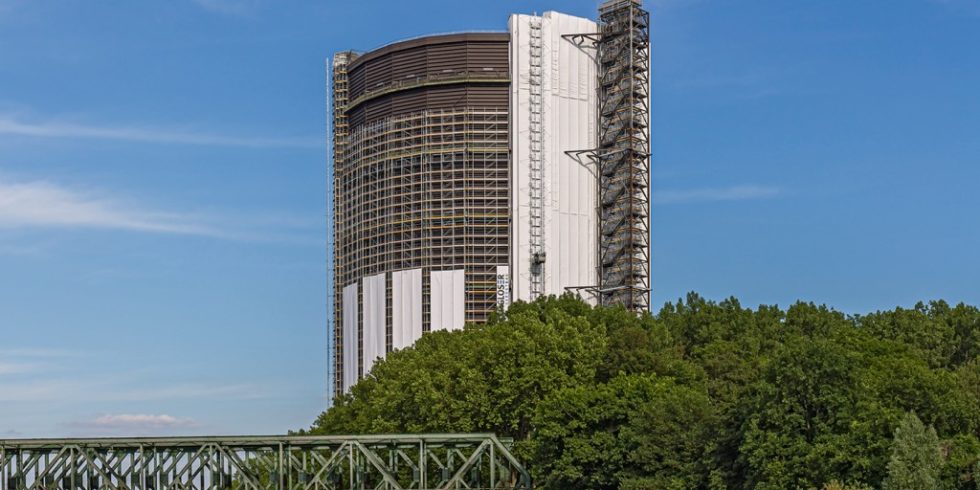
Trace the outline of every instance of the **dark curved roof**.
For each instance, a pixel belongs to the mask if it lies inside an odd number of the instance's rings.
[[[349,104],[347,110],[352,129],[363,123],[386,117],[429,109],[439,109],[465,106],[478,107],[507,107],[509,91],[509,33],[458,33],[422,37],[394,43],[358,56],[348,67]]]
[[[418,37],[390,43],[368,52],[361,54],[350,63],[348,70],[354,70],[360,64],[393,52],[425,46],[461,42],[509,42],[509,32],[464,32],[460,33],[438,34]]]

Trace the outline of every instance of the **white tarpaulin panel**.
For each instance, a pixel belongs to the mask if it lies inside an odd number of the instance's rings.
[[[342,340],[343,358],[343,383],[344,391],[348,391],[358,380],[358,350],[359,346],[358,337],[358,286],[356,282],[343,288],[342,299],[343,306],[342,315],[343,336]]]
[[[375,362],[386,355],[386,323],[385,319],[386,301],[386,273],[375,275],[362,278],[363,302],[363,355],[362,359],[363,367],[362,374],[367,375]]]
[[[465,321],[465,274],[463,269],[444,271],[432,271],[430,285],[431,321],[430,331],[443,330],[457,330],[463,328]]]
[[[401,349],[413,345],[422,335],[422,268],[392,272],[392,299],[393,303],[392,320],[392,349]]]
[[[545,251],[546,260],[543,264],[542,294],[562,294],[566,287],[596,285],[596,183],[586,155],[579,162],[565,151],[596,148],[596,87],[595,50],[577,45],[562,35],[598,32],[598,26],[590,20],[553,12],[547,12],[541,16],[515,15],[510,17],[511,121],[510,125],[512,197],[511,202],[512,228],[510,258],[512,300],[530,300],[532,295],[531,252],[538,242]],[[532,216],[541,216],[540,229],[532,230]],[[544,130],[537,134],[534,129],[534,121],[540,121]],[[540,172],[532,172],[532,162],[541,167]],[[539,176],[540,182],[532,183],[532,175]],[[538,194],[542,195],[539,201],[531,198]],[[541,77],[531,76],[540,71]]]

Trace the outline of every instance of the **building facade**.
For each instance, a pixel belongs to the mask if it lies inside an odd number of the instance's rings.
[[[577,291],[589,302],[601,302],[601,166],[601,70],[600,25],[590,20],[548,11],[542,16],[512,15],[506,32],[435,35],[394,43],[366,53],[344,52],[335,54],[329,68],[333,153],[330,175],[332,190],[333,384],[335,394],[348,390],[389,352],[410,346],[428,331],[461,329],[466,322],[482,322],[514,300],[532,300],[540,296]]]

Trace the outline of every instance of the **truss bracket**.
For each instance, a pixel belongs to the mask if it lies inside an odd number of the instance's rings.
[[[571,42],[577,46],[587,48],[596,48],[602,37],[601,33],[575,33],[571,34],[565,34],[561,37]]]

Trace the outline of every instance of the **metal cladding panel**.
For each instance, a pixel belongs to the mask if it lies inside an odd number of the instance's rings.
[[[343,308],[342,312],[343,334],[343,387],[346,392],[358,381],[358,351],[359,347],[358,336],[358,283],[355,282],[343,288],[342,298]]]
[[[430,292],[431,314],[431,331],[444,330],[458,330],[463,328],[465,321],[465,273],[463,269],[443,271],[431,271]]]
[[[363,365],[363,374],[367,376],[377,359],[385,357],[386,349],[386,321],[385,317],[386,305],[386,273],[376,274],[362,279],[363,297]]]
[[[400,349],[412,346],[422,335],[423,331],[422,326],[423,321],[422,310],[422,268],[392,272],[392,300],[393,304],[392,319],[392,349]]]
[[[350,125],[355,127],[390,116],[419,112],[423,110],[471,107],[506,107],[508,103],[508,90],[505,84],[490,84],[471,83],[464,85],[453,85],[426,87],[405,90],[382,96],[364,103],[349,111]]]
[[[406,87],[371,99],[349,108],[350,123],[352,128],[384,117],[437,108],[507,106],[506,74],[508,70],[508,35],[504,33],[466,33],[460,34],[430,36],[392,44],[360,56],[349,65],[349,88],[352,101],[367,93],[380,87],[397,85],[428,78],[437,79],[464,73],[474,75],[499,74],[502,83],[482,85],[478,82],[430,85],[419,88]]]
[[[599,27],[592,21],[555,12],[546,12],[543,16],[513,15],[509,23],[511,38],[511,91],[512,199],[511,284],[514,300],[532,300],[532,206],[532,140],[539,140],[540,177],[543,194],[539,211],[544,220],[540,231],[545,260],[542,266],[543,284],[540,293],[560,295],[569,287],[596,285],[596,180],[587,157],[577,158],[567,155],[566,151],[587,149],[596,147],[596,84],[595,49],[590,45],[577,44],[562,35],[596,33]],[[540,21],[540,87],[532,87],[532,22]],[[543,129],[538,136],[533,134],[533,119],[539,117]],[[539,93],[540,102],[534,103],[535,92]],[[594,297],[584,296],[587,301],[594,302]]]
[[[444,71],[451,71],[465,69],[466,57],[466,46],[460,43],[455,43],[451,44],[439,45],[429,47],[427,54],[428,60],[427,69],[432,73],[440,73]]]
[[[401,56],[392,58],[391,67],[391,78],[395,80],[419,76],[419,66],[425,66],[426,60],[426,52],[423,50],[407,50]]]

